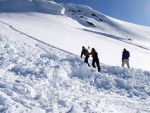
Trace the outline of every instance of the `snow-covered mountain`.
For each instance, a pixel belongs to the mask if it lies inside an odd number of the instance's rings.
[[[150,105],[150,67],[149,69],[150,55],[150,28],[121,21],[110,17],[92,9],[88,6],[71,4],[59,4],[50,0],[0,0],[0,112],[5,113],[84,113],[146,113],[150,112],[149,103]],[[102,69],[103,70],[99,73],[94,69],[85,65],[80,57],[81,48],[84,44],[85,47],[89,46],[93,47],[98,51]],[[123,48],[129,50],[131,55],[130,60],[131,69],[121,68],[121,57]]]

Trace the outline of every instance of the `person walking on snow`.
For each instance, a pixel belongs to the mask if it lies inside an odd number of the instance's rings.
[[[124,47],[122,54],[122,67],[124,67],[125,63],[127,65],[128,69],[130,68],[129,63],[129,59],[130,55],[129,51],[127,51]]]
[[[92,58],[92,64],[93,68],[96,68],[95,63],[96,63],[98,70],[99,73],[101,70],[100,64],[98,56],[98,54],[94,48],[93,47],[90,53],[88,53],[88,55],[92,55],[93,60]]]
[[[90,65],[88,62],[89,55],[88,54],[88,50],[83,46],[82,45],[81,57],[82,59],[83,55],[85,56],[84,61],[84,62],[88,64],[89,67]]]

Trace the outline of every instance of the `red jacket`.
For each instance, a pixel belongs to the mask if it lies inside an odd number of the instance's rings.
[[[97,51],[94,50],[89,53],[87,54],[89,55],[93,55],[93,53]]]

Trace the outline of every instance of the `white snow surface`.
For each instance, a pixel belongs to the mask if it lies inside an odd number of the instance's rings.
[[[50,0],[0,0],[0,113],[150,113],[150,63],[150,36],[150,28],[121,21],[107,16],[94,10],[88,6],[71,4],[59,4]],[[99,74],[97,70],[87,66],[80,57],[81,49],[82,46],[89,47],[87,46],[93,47],[98,51],[102,70]],[[129,50],[131,55],[130,60],[131,69],[123,68],[121,66],[121,57],[123,48]]]

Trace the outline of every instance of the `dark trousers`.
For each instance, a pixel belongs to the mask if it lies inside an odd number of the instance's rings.
[[[92,63],[93,68],[96,68],[95,63],[96,63],[98,70],[99,73],[101,70],[100,66],[99,59],[94,59],[93,58]]]
[[[84,62],[88,64],[89,67],[91,65],[89,64],[88,61],[89,56],[85,56]]]

